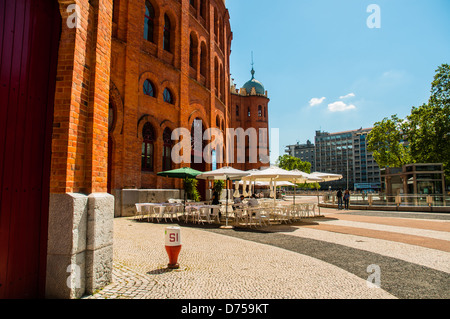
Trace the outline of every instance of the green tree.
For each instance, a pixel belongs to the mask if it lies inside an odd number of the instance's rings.
[[[308,173],[312,172],[311,171],[311,163],[307,162],[304,162],[300,159],[286,154],[284,155],[279,157],[277,161],[277,165],[281,168],[289,171],[294,170],[299,170]]]
[[[189,178],[184,181],[184,187],[186,194],[187,199],[197,202],[201,200],[201,197],[199,193],[197,188],[198,182],[198,180],[194,179],[189,179]]]
[[[446,173],[447,181],[450,182],[450,66],[447,64],[443,64],[436,70],[436,74],[432,83],[431,96],[427,104],[417,107],[413,107],[411,113],[407,118],[408,132],[408,139],[410,142],[411,155],[415,162],[428,163],[443,163]]]
[[[372,131],[368,136],[368,151],[373,152],[374,158],[380,167],[400,167],[406,164],[415,163],[443,163],[446,176],[447,184],[450,184],[450,66],[447,64],[443,64],[437,68],[431,87],[431,95],[428,102],[419,107],[412,107],[411,114],[404,119],[400,119],[395,115],[380,122],[375,123]]]
[[[431,99],[437,100],[440,103],[444,104],[448,106],[450,102],[450,66],[447,64],[443,64],[436,69],[436,74],[432,83],[431,95]]]
[[[321,187],[319,183],[315,182],[316,183],[309,183],[297,184],[297,188],[303,189],[306,190],[317,190],[321,189]]]
[[[399,119],[397,115],[394,115],[390,118],[386,118],[379,122],[375,123],[372,130],[367,137],[367,148],[369,152],[373,152],[373,157],[380,167],[400,167],[411,162],[410,150],[405,141],[405,130],[406,126],[404,120]]]

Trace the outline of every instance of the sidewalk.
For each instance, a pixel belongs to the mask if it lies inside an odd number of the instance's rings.
[[[272,232],[227,230],[210,227],[198,228],[180,223],[183,245],[179,260],[181,266],[180,270],[170,271],[166,269],[168,260],[164,245],[164,230],[167,224],[140,223],[130,218],[115,219],[114,230],[114,262],[113,283],[95,295],[84,297],[88,299],[117,298],[122,299],[336,299],[373,299],[408,298],[420,290],[420,296],[432,298],[449,298],[450,252],[398,241],[361,234],[352,234],[352,230],[376,226],[378,232],[384,233],[382,227],[390,227],[387,232],[412,236],[408,231],[422,232],[417,228],[386,225],[390,218],[383,218],[384,224],[369,223],[365,221],[349,221],[352,216],[346,214],[342,221],[351,222],[345,230],[335,231],[339,225],[332,224],[343,212],[330,209],[320,209],[326,218],[319,219],[306,223],[275,226],[264,230]],[[439,230],[423,230],[423,241],[440,241],[444,248],[450,247],[450,222],[438,220]],[[367,267],[377,263],[382,265],[382,289],[369,288],[367,284]],[[421,282],[428,280],[432,277],[438,287],[421,288]],[[410,283],[397,283],[397,279]],[[398,285],[407,285],[399,290]],[[430,295],[427,289],[435,290]],[[410,277],[418,280],[404,280]]]

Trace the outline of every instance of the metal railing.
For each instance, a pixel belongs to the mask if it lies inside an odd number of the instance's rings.
[[[381,206],[414,207],[450,207],[450,195],[428,195],[424,194],[414,195],[404,195],[390,196],[383,194],[371,194],[367,195],[359,194],[352,194],[350,198],[350,203],[353,205]],[[335,194],[323,194],[323,203],[328,204],[337,204],[338,202]]]

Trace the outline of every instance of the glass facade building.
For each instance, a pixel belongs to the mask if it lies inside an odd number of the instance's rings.
[[[367,143],[366,139],[371,130],[370,128],[366,129],[362,129],[335,133],[316,131],[315,142],[315,171],[340,174],[345,178],[339,181],[324,183],[323,187],[335,189],[339,188],[362,191],[378,191],[381,189],[380,170],[371,153],[367,151]]]

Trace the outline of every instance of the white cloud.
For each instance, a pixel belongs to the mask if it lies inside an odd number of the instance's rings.
[[[344,96],[341,96],[340,99],[345,99],[353,97],[355,97],[355,94],[354,93],[350,93]]]
[[[356,106],[352,104],[347,104],[341,101],[338,101],[328,105],[328,110],[331,112],[343,112],[351,110],[356,109]]]
[[[314,106],[322,104],[326,98],[324,97],[320,98],[312,98],[309,103],[310,106]]]

